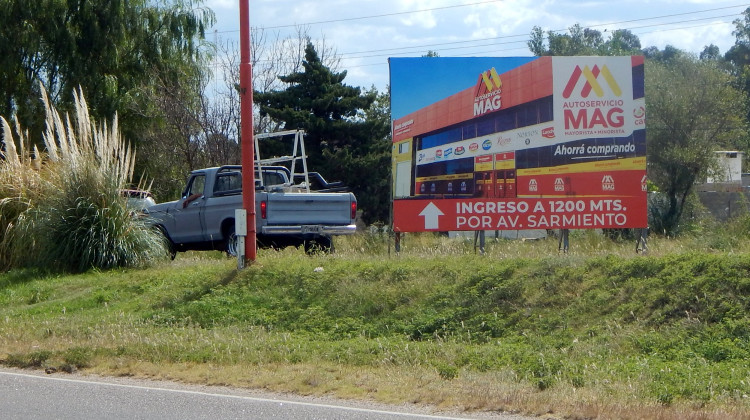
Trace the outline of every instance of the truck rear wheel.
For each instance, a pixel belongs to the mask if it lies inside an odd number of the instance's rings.
[[[235,230],[234,225],[230,225],[226,230],[224,234],[224,250],[228,256],[233,257],[237,257],[237,235],[235,234]]]

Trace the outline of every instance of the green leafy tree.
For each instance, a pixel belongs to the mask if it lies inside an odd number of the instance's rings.
[[[644,56],[648,59],[652,61],[656,61],[666,63],[670,62],[677,59],[684,58],[685,52],[671,45],[667,45],[663,50],[659,50],[658,48],[653,46],[646,48],[642,51]]]
[[[581,27],[578,23],[568,29],[568,33],[557,33],[553,31],[544,32],[541,27],[535,26],[532,31],[527,45],[532,53],[537,56],[566,56],[589,55],[630,55],[640,53],[641,46],[638,37],[629,30],[616,30],[610,33],[609,39],[605,39],[603,33],[597,30]]]
[[[747,130],[745,117],[748,108],[746,95],[733,85],[733,77],[719,67],[719,63],[709,60],[699,60],[686,53],[671,55],[671,59],[663,62],[653,60],[647,61],[646,82],[646,100],[648,112],[648,151],[649,177],[665,196],[665,204],[650,209],[657,223],[656,230],[672,235],[678,233],[685,204],[696,183],[706,176],[708,171],[716,167],[713,151],[741,146],[747,142]]]
[[[750,7],[743,12],[743,17],[734,21],[735,29],[733,33],[736,37],[735,44],[728,50],[724,56],[725,61],[731,64],[733,74],[736,76],[738,83],[745,92],[750,94]],[[746,117],[750,120],[750,114]]]
[[[553,55],[569,56],[580,55],[590,55],[594,54],[604,41],[601,32],[587,28],[583,28],[578,24],[569,28],[569,33],[565,34],[559,34],[552,31],[547,31],[545,41],[545,34],[540,27],[536,26],[532,29],[531,39],[528,43],[529,48],[533,54],[538,56]]]
[[[38,100],[40,95],[38,83],[42,82],[54,103],[63,109],[72,109],[69,93],[81,85],[88,94],[88,104],[94,117],[108,119],[118,112],[125,137],[135,141],[142,129],[153,124],[160,117],[149,101],[154,79],[174,80],[185,74],[203,71],[205,51],[202,41],[206,27],[213,23],[213,13],[202,6],[203,0],[0,0],[0,83],[0,114],[17,116],[21,123],[33,133],[42,133],[44,112]]]
[[[721,55],[719,47],[713,44],[711,44],[704,47],[703,51],[700,53],[699,58],[702,60],[708,60],[721,61],[723,57]]]
[[[739,69],[744,70],[750,63],[750,7],[743,12],[743,18],[734,20],[735,29],[733,32],[736,38],[735,43],[726,53],[725,58],[735,64]]]
[[[388,187],[383,188],[379,195],[371,196],[372,183],[382,182],[383,177],[378,175],[387,164],[383,164],[382,149],[390,146],[384,140],[390,125],[382,119],[369,119],[374,114],[380,114],[372,108],[378,95],[374,89],[363,93],[359,87],[349,86],[343,83],[347,71],[334,72],[321,61],[313,44],[308,41],[301,70],[278,78],[287,86],[282,90],[255,93],[254,98],[260,109],[260,118],[268,117],[280,123],[284,129],[302,129],[306,131],[305,144],[308,160],[308,166],[330,178],[334,176],[348,184],[360,201],[360,206],[365,212],[365,221],[371,221],[382,217],[382,211],[373,207],[375,203],[381,204],[388,201]],[[279,150],[277,154],[289,154],[289,149]]]
[[[611,32],[610,39],[604,43],[600,53],[604,55],[634,55],[641,54],[641,44],[639,38],[629,30],[625,29],[623,30],[619,29]]]

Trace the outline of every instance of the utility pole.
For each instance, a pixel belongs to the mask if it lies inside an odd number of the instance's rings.
[[[256,232],[255,181],[253,123],[253,98],[252,75],[250,31],[249,6],[249,0],[239,0],[240,20],[240,48],[241,52],[240,71],[240,85],[241,148],[243,206],[246,210],[246,216],[247,236],[245,244],[245,261],[255,262],[257,249]]]

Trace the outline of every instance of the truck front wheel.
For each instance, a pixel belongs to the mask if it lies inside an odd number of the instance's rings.
[[[177,251],[175,245],[171,240],[163,226],[157,224],[154,228],[158,233],[163,241],[165,247],[171,260],[175,259]]]

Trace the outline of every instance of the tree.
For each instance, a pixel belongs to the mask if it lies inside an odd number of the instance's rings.
[[[239,147],[235,141],[234,155],[226,162],[224,154],[217,156],[212,153],[208,144],[209,139],[221,136],[221,132],[227,128],[219,126],[221,121],[226,122],[217,108],[218,103],[207,103],[207,78],[190,79],[187,74],[177,79],[186,83],[155,77],[154,83],[148,94],[149,101],[154,114],[163,116],[156,123],[144,128],[139,134],[139,142],[142,148],[147,150],[140,161],[139,170],[155,181],[152,192],[161,200],[176,198],[182,191],[185,176],[190,170],[236,162]]]
[[[567,34],[560,34],[550,31],[544,32],[538,25],[533,28],[527,45],[532,53],[537,56],[566,56],[589,55],[630,55],[640,53],[640,42],[637,36],[628,30],[616,30],[610,33],[609,37],[606,41],[602,32],[575,24],[574,26],[570,27]]]
[[[368,149],[376,135],[372,123],[367,121],[366,110],[370,109],[376,99],[377,92],[373,90],[363,93],[360,88],[346,85],[343,81],[347,71],[335,72],[323,64],[313,44],[309,41],[305,48],[305,56],[302,62],[302,70],[278,78],[286,85],[286,89],[269,92],[255,92],[255,99],[260,108],[260,115],[281,123],[283,128],[288,129],[303,128],[306,132],[305,142],[309,167],[314,168],[328,177],[332,174],[340,174],[342,180],[350,184],[355,194],[365,196],[364,183],[358,183],[355,179],[358,171],[368,171],[372,174],[377,173],[378,159],[366,162],[356,159],[363,159],[371,152],[379,148]],[[356,167],[357,163],[366,167]],[[366,212],[371,210],[363,207]]]
[[[537,56],[554,55],[566,56],[583,55],[593,55],[603,42],[601,33],[595,30],[582,28],[579,24],[576,24],[569,28],[569,34],[559,34],[552,31],[547,31],[546,36],[546,43],[544,33],[540,27],[536,26],[532,29],[531,38],[528,45],[532,53]]]
[[[664,63],[668,63],[673,61],[684,57],[686,53],[683,51],[671,45],[666,45],[664,50],[660,50],[656,47],[652,46],[644,49],[643,54],[646,58],[652,61],[656,61]]]
[[[349,147],[324,151],[324,157],[333,162],[337,162],[337,166],[330,168],[330,175],[336,179],[344,179],[357,196],[359,208],[364,209],[363,216],[363,221],[368,224],[378,222],[387,223],[390,218],[390,199],[391,169],[390,164],[391,158],[390,97],[389,93],[378,93],[373,86],[367,94],[372,95],[377,95],[375,100],[369,108],[365,110],[363,116],[367,129],[367,137]]]
[[[253,85],[256,105],[257,103],[257,94],[282,90],[287,86],[279,80],[279,75],[295,73],[303,70],[302,64],[304,59],[305,48],[311,40],[308,27],[299,26],[291,36],[282,38],[279,31],[270,31],[260,27],[251,28],[252,55],[251,60],[253,71]],[[231,122],[231,130],[220,134],[233,139],[238,138],[240,130],[239,99],[239,47],[234,41],[216,45],[218,52],[217,62],[221,71],[222,85],[214,91],[215,106],[224,110],[226,119]],[[328,68],[335,72],[341,61],[335,49],[326,43],[325,37],[313,42],[315,50],[319,52],[320,61]],[[255,133],[278,131],[279,122],[259,113],[256,106],[253,122]]]
[[[745,118],[747,111],[747,96],[733,85],[733,77],[712,61],[702,61],[683,53],[678,55],[672,55],[670,60],[665,62],[648,60],[646,76],[646,100],[648,112],[648,176],[665,196],[665,205],[651,208],[652,215],[656,214],[657,230],[671,235],[677,233],[687,198],[692,194],[694,183],[706,176],[708,171],[715,167],[714,151],[734,147],[746,142],[748,133]]]
[[[720,61],[722,58],[719,47],[713,44],[711,44],[704,47],[703,51],[700,53],[699,58],[702,60],[709,60]]]
[[[725,57],[728,60],[734,63],[737,67],[742,69],[750,64],[750,7],[743,12],[743,18],[734,20],[735,29],[732,34],[736,36],[735,45],[730,48]]]
[[[639,38],[628,29],[620,30],[618,29],[611,32],[610,39],[604,43],[604,47],[602,51],[603,55],[636,55],[641,53],[641,44]]]
[[[85,90],[92,116],[102,119],[111,119],[117,112],[126,139],[137,140],[140,132],[161,116],[156,114],[148,101],[154,80],[161,79],[174,81],[185,74],[203,71],[206,52],[202,41],[206,27],[213,23],[213,13],[208,9],[201,7],[203,0],[38,0],[32,1],[0,0],[0,90],[0,114],[17,116],[22,124],[30,130],[34,139],[42,131],[44,111],[40,104],[38,83],[42,82],[54,102],[62,109],[71,108],[70,92],[80,86]]]
[[[743,12],[743,18],[734,20],[735,30],[733,33],[736,38],[735,43],[727,52],[724,57],[727,62],[731,63],[733,72],[742,88],[746,93],[750,94],[750,7]],[[750,114],[746,117],[750,120]]]

